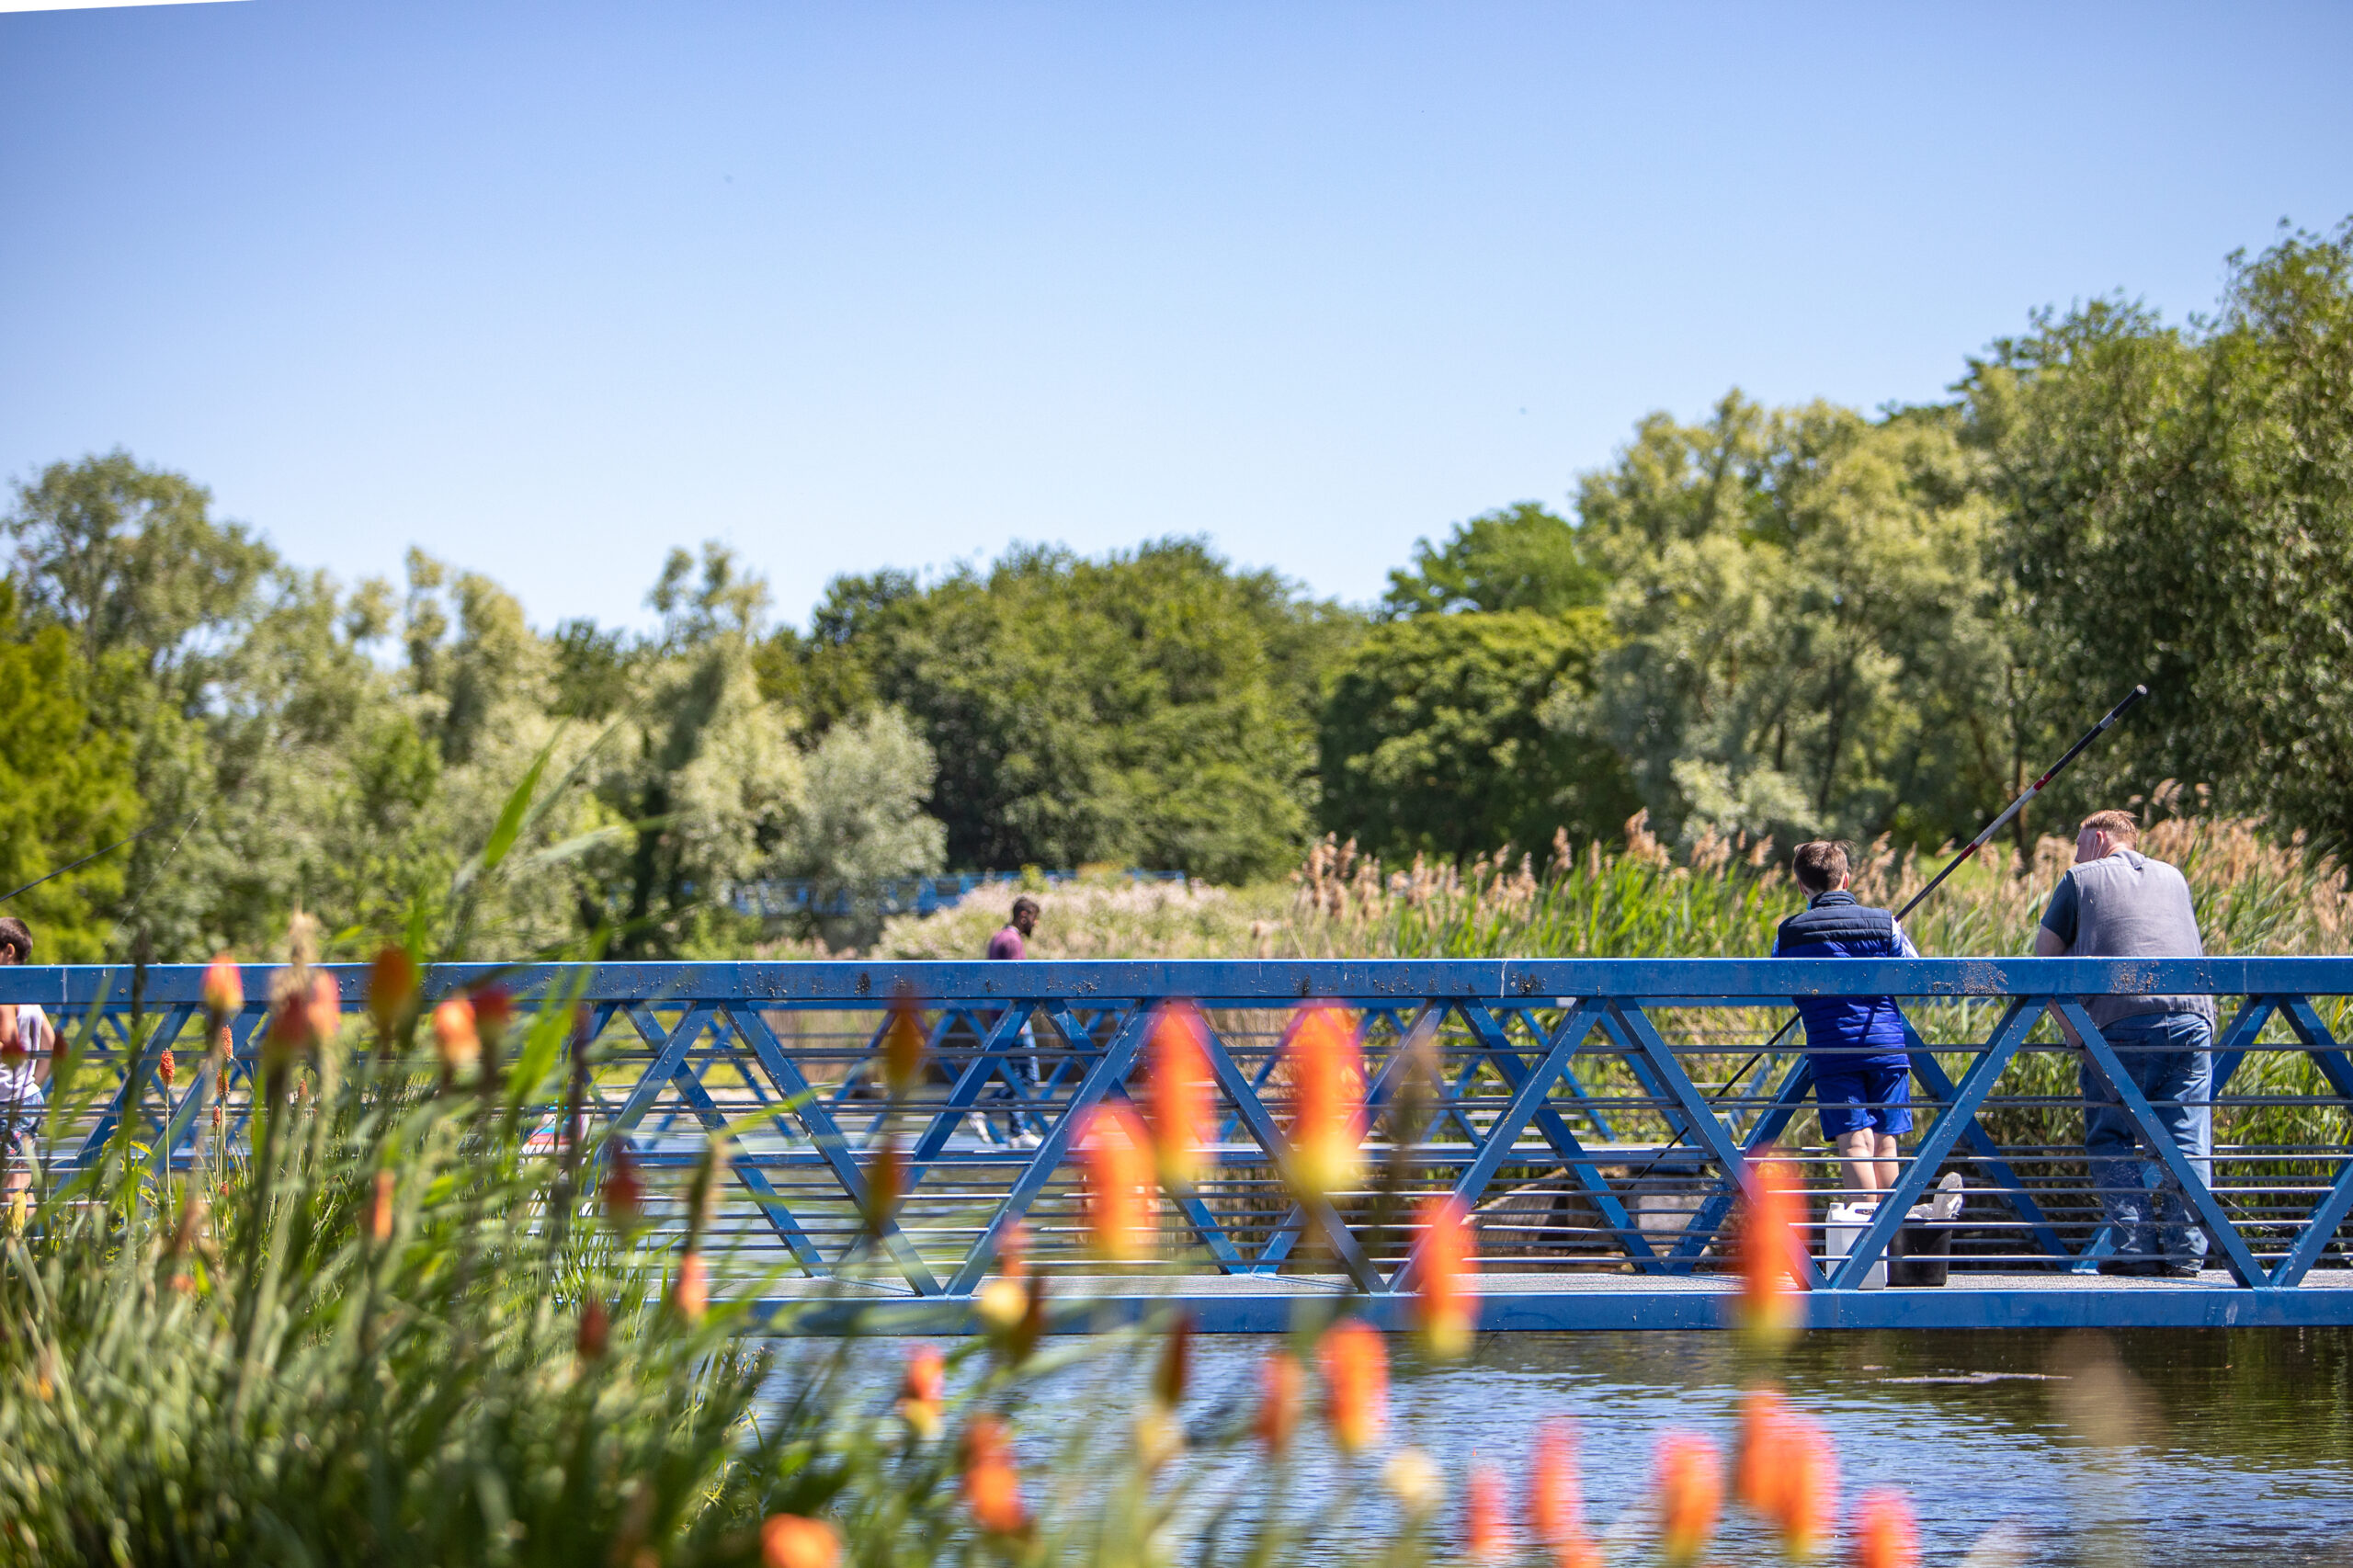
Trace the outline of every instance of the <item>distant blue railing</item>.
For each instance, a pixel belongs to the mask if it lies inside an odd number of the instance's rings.
[[[967,872],[888,880],[852,885],[832,881],[802,879],[770,879],[734,884],[729,901],[738,913],[769,919],[793,915],[846,916],[860,914],[924,915],[956,907],[966,896],[995,888],[1009,892],[1041,881],[1050,886],[1076,881],[1082,874],[1073,869],[1038,872]],[[1122,876],[1132,882],[1183,882],[1188,879],[1184,871],[1129,869]]]
[[[1774,1143],[1803,1161],[1813,1190],[1806,1284],[1817,1324],[2353,1322],[2347,1221],[2353,1212],[2353,1067],[2343,1050],[2353,958],[2034,959],[675,963],[435,968],[428,995],[502,983],[523,1006],[581,987],[597,1119],[658,1176],[692,1164],[710,1129],[733,1125],[735,1186],[717,1228],[751,1265],[768,1257],[825,1290],[953,1307],[972,1298],[1017,1220],[1029,1231],[1032,1267],[1076,1284],[1094,1276],[1073,1138],[1089,1107],[1143,1095],[1152,1022],[1177,999],[1203,1009],[1222,1125],[1202,1179],[1161,1199],[1167,1259],[1154,1301],[1185,1300],[1183,1280],[1222,1277],[1198,1298],[1205,1326],[1280,1327],[1285,1290],[1328,1287],[1400,1302],[1413,1286],[1417,1231],[1389,1200],[1449,1192],[1480,1216],[1495,1327],[1674,1326],[1717,1321],[1709,1285],[1754,1150]],[[2301,1128],[2217,1148],[2211,1175],[2186,1162],[2137,1090],[2121,1097],[2147,1143],[2147,1170],[2171,1177],[2214,1249],[2204,1288],[2097,1278],[2111,1244],[2072,1123],[2078,1065],[2123,1077],[2119,1051],[2090,1020],[2086,997],[2140,993],[2212,994],[2221,1005],[2211,1103],[2252,1125]],[[70,1029],[88,1028],[102,1092],[82,1125],[51,1131],[68,1166],[128,1119],[157,1164],[186,1165],[207,1132],[199,1108],[221,1105],[223,1138],[242,1137],[268,971],[249,968],[222,1093],[210,1101],[197,967],[167,968],[127,970],[0,967],[0,1002],[41,1002]],[[1884,994],[1906,999],[1917,1129],[1904,1142],[1899,1189],[1837,1249],[1825,1232],[1837,1166],[1812,1132],[1809,1059],[1788,1050],[1756,1058],[1795,996]],[[1350,1008],[1365,1051],[1366,1176],[1358,1187],[1302,1205],[1281,1182],[1290,1107],[1283,1048],[1301,1002],[1313,997]],[[1913,1205],[1948,1170],[1966,1173],[1970,1193],[1946,1291],[1866,1290]],[[915,1007],[931,1064],[911,1094],[885,1096],[874,1070],[885,1011]],[[896,1159],[903,1196],[884,1224],[870,1226],[869,1173]],[[1427,1119],[1404,1146],[1384,1116],[1416,1084]],[[365,971],[334,965],[347,1010],[362,1007]],[[2083,1036],[2086,1059],[2043,1021],[2055,1009]],[[153,1066],[167,1050],[182,1069],[167,1089]]]

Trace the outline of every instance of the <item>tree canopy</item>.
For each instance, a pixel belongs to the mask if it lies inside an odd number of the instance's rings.
[[[1562,828],[1579,840],[1609,835],[1634,807],[1630,782],[1614,751],[1547,718],[1555,704],[1586,699],[1597,654],[1612,641],[1601,611],[1588,608],[1556,616],[1521,608],[1477,614],[1418,617],[1379,627],[1368,634],[1335,680],[1322,729],[1323,820],[1344,824],[1367,850],[1392,857],[1425,852],[1450,860],[1494,850],[1506,844],[1540,848]]]
[[[837,580],[814,615],[810,637],[783,639],[770,656],[771,689],[801,697],[821,720],[890,702],[908,712],[938,762],[926,808],[945,824],[948,858],[968,866],[1134,864],[1230,880],[1270,873],[1293,859],[1311,824],[1315,719],[1324,669],[1355,632],[1355,619],[1269,573],[1236,572],[1197,540],[1167,540],[1095,561],[1045,547],[1017,549],[983,573],[962,569],[925,588],[900,572]]]
[[[944,867],[1143,866],[1231,881],[1278,874],[1325,830],[1384,855],[1453,857],[1619,835],[1638,808],[1664,836],[1826,835],[1930,846],[1967,835],[2136,680],[2154,698],[2018,824],[2019,844],[2079,810],[2149,799],[2166,778],[2336,850],[2353,841],[2353,223],[2233,256],[2220,311],[2177,325],[2122,298],[2041,313],[1965,364],[1948,402],[1865,413],[1824,403],[1768,408],[1733,390],[1696,423],[1652,413],[1606,466],[1577,477],[1566,514],[1522,500],[1418,541],[1378,603],[1351,608],[1177,537],[1094,558],[1040,544],[937,574],[887,565],[835,579],[804,627],[777,626],[756,565],[721,544],[672,551],[648,590],[645,631],[571,620],[544,631],[489,577],[412,551],[401,580],[342,585],[290,562],[191,481],[118,451],[51,465],[17,486],[0,604],[0,878],[14,886],[142,826],[156,831],[19,899],[47,956],[195,958],[259,944],[301,905],[355,947],[424,916],[493,956],[523,955],[594,932],[626,956],[740,952],[760,934],[729,902],[743,881],[790,875],[844,891]],[[486,881],[467,866],[521,778],[546,781],[526,840]],[[854,944],[871,927],[861,916],[824,933]]]
[[[1960,386],[1970,439],[1988,459],[1987,493],[2003,515],[1998,567],[2014,589],[2037,680],[2027,696],[2046,728],[2143,678],[2152,686],[2149,711],[2084,772],[2111,791],[2142,789],[2163,775],[2210,785],[2221,801],[2344,846],[2353,835],[2353,221],[2326,236],[2291,232],[2258,256],[2234,255],[2221,313],[2177,330],[2129,301],[2107,300],[2038,318],[2030,334],[1995,343]]]
[[[1589,561],[1574,526],[1534,502],[1521,502],[1461,523],[1442,546],[1433,547],[1427,539],[1416,541],[1411,569],[1392,569],[1381,608],[1389,617],[1439,612],[1529,610],[1554,615],[1602,603],[1608,578]]]

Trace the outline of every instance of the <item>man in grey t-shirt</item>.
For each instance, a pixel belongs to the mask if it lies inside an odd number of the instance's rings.
[[[2056,887],[2036,935],[2037,956],[2202,957],[2202,941],[2186,880],[2177,868],[2137,853],[2138,824],[2129,813],[2106,810],[2085,819],[2078,835],[2075,864]],[[2102,1200],[2116,1251],[2101,1263],[2102,1273],[2189,1278],[2198,1274],[2210,1241],[2162,1161],[2138,1158],[2138,1125],[2087,1052],[2078,1065],[2092,1176]],[[2087,998],[2090,1017],[2201,1181],[2211,1181],[2211,1049],[2217,1011],[2211,995],[2104,995]]]

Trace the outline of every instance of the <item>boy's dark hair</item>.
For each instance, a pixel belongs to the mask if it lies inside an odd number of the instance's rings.
[[[1023,895],[1016,899],[1011,906],[1010,915],[1017,916],[1020,912],[1026,908],[1034,913],[1040,912],[1040,906],[1035,899]]]
[[[1793,853],[1792,870],[1799,886],[1810,895],[1817,895],[1831,890],[1841,877],[1848,873],[1850,865],[1848,847],[1841,841],[1812,841],[1799,846]]]
[[[28,964],[32,958],[33,941],[29,930],[23,921],[15,917],[0,917],[0,946],[13,949],[17,953],[16,962]]]

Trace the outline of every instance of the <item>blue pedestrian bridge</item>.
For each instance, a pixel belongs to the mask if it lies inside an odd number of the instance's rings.
[[[1454,1193],[1475,1217],[1483,1326],[1491,1330],[1699,1328],[1728,1322],[1738,1193],[1751,1151],[1776,1145],[1806,1181],[1806,1319],[1815,1328],[2353,1324],[2353,1072],[2343,1049],[2353,957],[2170,960],[1982,959],[677,963],[434,967],[424,981],[429,1000],[497,983],[527,1011],[551,997],[579,1008],[597,1126],[631,1147],[674,1234],[685,1177],[713,1129],[731,1128],[732,1182],[715,1228],[720,1290],[749,1294],[783,1327],[960,1331],[1017,1221],[1063,1326],[1100,1325],[1184,1306],[1205,1331],[1279,1332],[1301,1312],[1350,1298],[1380,1324],[1405,1321],[1425,1197]],[[51,1145],[70,1168],[128,1120],[155,1163],[193,1160],[207,1073],[199,967],[0,969],[0,1001],[39,1002],[87,1041],[104,1089]],[[1091,1251],[1074,1128],[1088,1107],[1146,1095],[1147,1041],[1161,1010],[1180,1001],[1200,1008],[1216,1085],[1217,1133],[1198,1182],[1159,1194],[1157,1260],[1113,1267]],[[1807,1058],[1773,1039],[1797,995],[1896,994],[1909,1018],[1915,1119],[1893,1198],[1838,1228],[1828,1223],[1842,1177],[1814,1123]],[[1361,1037],[1367,1131],[1359,1185],[1302,1207],[1280,1180],[1292,1110],[1287,1035],[1309,1001],[1347,1007]],[[2116,1248],[2085,1152],[2078,1074],[2088,1065],[2115,1084],[2144,1142],[2135,1181],[2173,1187],[2211,1244],[2197,1278],[2119,1278],[2099,1269]],[[2185,1158],[2085,1006],[2102,993],[2215,996],[2210,1170]],[[222,1137],[243,1138],[268,972],[246,971],[247,1009],[233,1020]],[[891,1096],[877,1055],[893,1002],[919,1027],[926,1052],[913,1089]],[[870,1178],[884,1162],[902,1170],[901,1199],[870,1227]],[[1957,1174],[1959,1213],[1908,1218]],[[350,1012],[363,1007],[365,968],[333,965]],[[181,1069],[166,1089],[154,1069],[165,1050]]]

